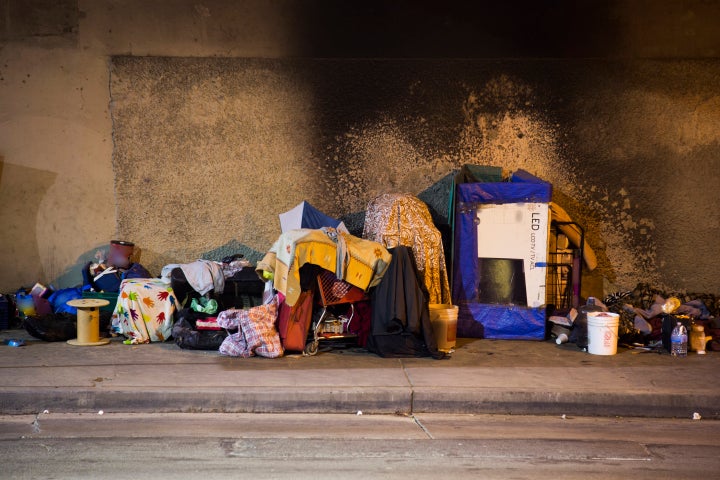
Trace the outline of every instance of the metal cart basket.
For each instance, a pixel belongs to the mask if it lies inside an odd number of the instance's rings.
[[[350,325],[355,315],[354,303],[368,299],[367,294],[363,290],[337,278],[333,273],[327,270],[323,270],[317,275],[318,290],[320,297],[321,313],[313,322],[311,330],[313,335],[308,341],[304,353],[311,356],[317,354],[320,340],[345,339],[357,338],[357,335],[351,332]],[[334,315],[328,307],[349,304],[349,315]]]
[[[547,304],[557,309],[578,308],[579,302],[581,285],[582,263],[584,244],[584,231],[580,225],[574,222],[562,222],[552,221],[551,226],[551,234],[549,240],[549,250],[548,255],[546,285]],[[572,246],[566,236],[558,229],[562,225],[572,225],[580,234],[580,246]]]

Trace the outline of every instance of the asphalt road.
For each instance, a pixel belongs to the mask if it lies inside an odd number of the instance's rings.
[[[94,478],[129,479],[200,478],[204,480],[236,478],[271,479],[367,479],[371,478],[434,479],[448,478],[525,479],[631,478],[636,479],[718,478],[720,474],[720,421],[701,419],[593,418],[428,414],[409,416],[346,414],[316,415],[284,414],[56,414],[49,412],[31,416],[0,416],[0,477],[10,479],[67,479]]]

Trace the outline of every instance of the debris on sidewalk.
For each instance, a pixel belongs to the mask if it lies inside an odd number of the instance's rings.
[[[670,332],[679,320],[690,333],[694,333],[695,343],[690,345],[690,350],[702,355],[707,351],[720,351],[720,298],[710,294],[688,294],[668,293],[641,283],[632,291],[609,294],[602,303],[595,298],[591,309],[587,304],[579,308],[580,312],[574,315],[568,309],[555,311],[549,315],[550,336],[560,345],[566,342],[574,344],[584,352],[587,347],[587,316],[589,310],[600,310],[617,314],[619,318],[617,337],[618,346],[632,351],[633,354],[646,353],[669,353]]]

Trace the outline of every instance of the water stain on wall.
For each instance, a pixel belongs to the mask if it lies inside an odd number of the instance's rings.
[[[262,254],[279,235],[278,214],[305,200],[335,217],[361,215],[370,200],[387,191],[447,195],[447,188],[432,189],[464,163],[499,166],[508,172],[522,168],[553,184],[555,200],[586,228],[586,239],[599,255],[598,272],[613,289],[633,288],[639,281],[698,291],[718,291],[718,280],[710,278],[713,263],[698,268],[694,255],[699,244],[718,234],[718,214],[698,206],[711,204],[710,188],[717,186],[718,174],[707,166],[718,152],[716,126],[719,93],[708,87],[719,66],[711,61],[678,65],[674,62],[637,63],[457,60],[309,60],[197,59],[115,57],[111,79],[119,233],[145,247],[147,265],[158,270],[165,263],[188,261],[226,245],[245,245]],[[702,239],[684,237],[682,219],[703,217]]]

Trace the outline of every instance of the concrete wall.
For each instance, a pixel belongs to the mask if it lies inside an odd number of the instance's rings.
[[[595,295],[645,282],[676,289],[720,294],[717,241],[720,232],[718,155],[720,151],[719,8],[717,2],[685,1],[552,2],[552,6],[478,3],[281,1],[95,1],[65,2],[4,0],[0,76],[0,292],[39,281],[62,287],[80,282],[79,267],[114,237],[135,241],[141,249],[140,261],[156,274],[163,264],[212,257],[239,250],[252,255],[264,252],[279,234],[277,214],[306,199],[329,214],[356,219],[375,194],[392,190],[424,195],[440,217],[443,189],[434,188],[463,163],[498,165],[509,171],[523,168],[553,183],[555,197],[588,230],[588,240],[599,254],[600,266],[585,284]]]

